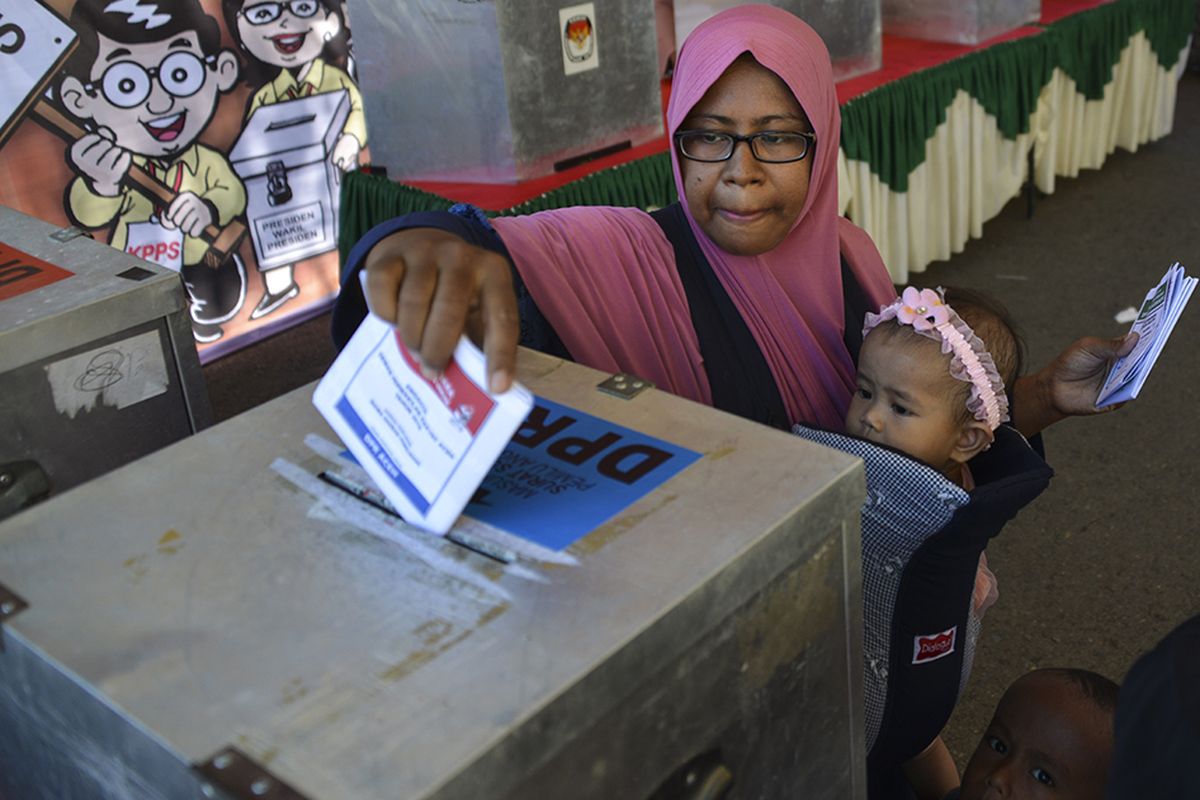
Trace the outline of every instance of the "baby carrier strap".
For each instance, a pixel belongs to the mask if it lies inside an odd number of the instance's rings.
[[[677,202],[650,213],[674,248],[676,264],[684,290],[716,408],[778,428],[787,429],[789,424],[785,406],[767,362],[746,323],[718,279],[689,226],[681,204]],[[852,359],[856,362],[862,341],[861,325],[865,312],[873,309],[843,255],[841,265],[846,325],[844,339]]]
[[[713,407],[778,428],[786,429],[789,424],[785,406],[767,362],[748,327],[719,281],[695,239],[679,202],[650,213],[674,248],[676,265],[685,293],[712,394]]]
[[[945,726],[970,673],[979,621],[972,613],[974,583],[980,555],[1008,521],[1046,489],[1053,471],[1016,430],[1003,424],[996,431],[993,445],[969,463],[977,485],[969,494],[969,502],[955,509],[949,522],[929,535],[913,553],[903,569],[893,608],[887,696],[879,731],[869,754],[869,766],[896,766],[918,754]]]

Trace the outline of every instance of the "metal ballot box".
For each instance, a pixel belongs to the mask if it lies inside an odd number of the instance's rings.
[[[372,161],[399,178],[501,183],[521,181],[550,174],[590,158],[647,142],[662,135],[662,108],[654,11],[651,0],[613,0],[578,3],[541,0],[496,0],[492,2],[446,2],[442,0],[361,0],[353,8],[354,53],[369,126]]]
[[[8,208],[0,207],[0,518],[46,490],[59,492],[207,427],[212,417],[190,326],[183,283],[177,273],[95,241],[77,229],[61,229]]]
[[[690,797],[703,784],[714,798],[864,798],[859,506],[865,493],[861,461],[653,389],[628,400],[597,391],[603,373],[522,350],[517,375],[537,396],[697,453],[700,458],[561,552],[505,564],[401,523],[316,478],[343,450],[310,403],[313,386],[302,388],[1,523],[0,796],[39,798],[303,797],[315,800]],[[561,453],[581,457],[612,437],[559,442]]]
[[[1041,0],[883,0],[884,29],[888,34],[927,40],[967,44],[976,44],[1028,24],[1037,22],[1041,14]]]
[[[879,69],[882,63],[881,0],[840,0],[836,3],[825,0],[770,0],[770,4],[785,9],[806,22],[820,35],[829,51],[833,66],[834,80],[841,81]],[[676,48],[680,47],[687,36],[703,21],[719,12],[755,0],[674,0],[674,9]]]

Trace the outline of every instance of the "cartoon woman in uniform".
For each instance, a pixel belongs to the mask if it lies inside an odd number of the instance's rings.
[[[361,95],[353,80],[339,65],[346,65],[349,57],[348,36],[343,3],[339,0],[290,0],[262,2],[251,0],[223,0],[223,12],[228,29],[248,57],[246,81],[257,88],[247,108],[247,120],[261,107],[286,102],[318,94],[345,90],[349,97],[350,112],[330,153],[330,161],[342,172],[354,169],[367,142],[367,135]],[[254,319],[270,314],[299,293],[291,263],[263,270],[264,294],[249,316]]]

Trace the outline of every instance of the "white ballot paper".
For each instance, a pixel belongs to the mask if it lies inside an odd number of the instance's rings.
[[[393,328],[370,313],[317,386],[312,402],[406,522],[445,535],[533,406],[533,395],[520,384],[500,395],[488,393],[483,353],[463,336],[445,373],[433,381],[427,380]]]
[[[1096,407],[1100,408],[1135,398],[1145,381],[1197,283],[1197,278],[1186,276],[1184,268],[1175,262],[1160,281],[1146,296],[1130,330],[1139,333],[1139,339],[1132,352],[1115,361],[1097,398]]]

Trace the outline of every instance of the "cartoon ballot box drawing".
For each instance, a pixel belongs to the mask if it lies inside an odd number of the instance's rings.
[[[229,154],[234,169],[245,184],[248,196],[247,215],[259,270],[267,270],[336,249],[340,174],[329,157],[350,112],[349,92],[339,90],[263,106],[254,111]]]

